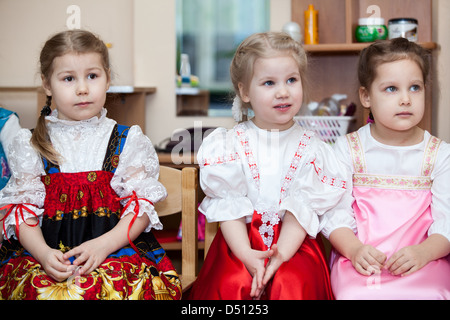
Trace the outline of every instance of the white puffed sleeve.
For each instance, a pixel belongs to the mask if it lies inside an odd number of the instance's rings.
[[[0,141],[4,149],[7,158],[8,158],[9,148],[11,144],[11,143],[18,132],[21,128],[18,116],[15,114],[11,114],[8,120],[0,132]]]
[[[11,177],[6,186],[0,192],[0,207],[15,205],[15,208],[5,217],[4,224],[6,231],[5,238],[16,237],[15,232],[15,228],[17,227],[29,218],[36,217],[41,220],[44,210],[42,208],[44,204],[45,196],[45,187],[41,180],[41,176],[45,174],[40,156],[33,148],[30,143],[31,133],[28,129],[20,129],[10,145],[9,149],[8,162],[11,172]],[[15,214],[17,207],[22,205],[21,214]],[[2,210],[2,214],[6,214],[9,210]]]
[[[347,189],[351,187],[350,173],[343,164],[338,161],[331,147],[321,141],[314,135],[309,149],[304,155],[303,165],[297,169],[296,177],[289,189],[288,195],[282,201],[280,205],[280,210],[288,210],[295,216],[310,237],[316,237],[321,230],[327,219],[323,215],[336,207],[345,195]]]
[[[435,164],[435,167],[431,175],[433,182],[431,192],[432,190],[432,198],[431,211],[433,219],[433,222],[429,229],[428,234],[440,234],[447,238],[450,242],[450,183],[449,185],[450,177],[450,144],[442,142],[438,152]]]
[[[200,205],[199,209],[206,217],[209,222],[216,222],[234,220],[244,217],[253,215],[253,206],[249,198],[247,197],[248,191],[247,179],[244,173],[241,158],[237,152],[235,147],[238,142],[232,130],[228,131],[223,128],[218,128],[205,138],[199,150],[197,157],[200,168],[200,184],[206,196]]]
[[[165,187],[158,181],[159,175],[159,161],[155,150],[149,138],[145,136],[139,126],[132,126],[129,131],[125,145],[120,157],[119,163],[115,173],[111,181],[111,185],[120,198],[130,197],[135,193],[137,197],[139,206],[139,211],[138,216],[142,216],[144,213],[148,215],[150,221],[148,226],[144,232],[148,232],[153,228],[160,230],[162,225],[152,203],[154,204],[159,201],[163,200],[168,196]],[[128,207],[122,215],[133,214],[137,203],[131,198],[121,200],[122,205],[126,205],[130,202]]]
[[[357,232],[356,221],[354,216],[353,207],[354,199],[352,193],[352,184],[353,180],[352,178],[353,166],[351,156],[346,137],[344,136],[337,139],[333,147],[337,158],[343,165],[348,175],[348,184],[346,191],[338,205],[332,209],[326,212],[323,218],[323,225],[322,233],[327,239],[333,231],[340,228],[349,228],[355,233]]]

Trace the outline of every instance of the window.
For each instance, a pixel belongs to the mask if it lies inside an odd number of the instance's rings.
[[[230,95],[232,88],[229,73],[229,67],[237,46],[248,36],[253,33],[267,31],[269,27],[270,0],[177,0],[176,4],[177,16],[176,26],[177,36],[177,71],[180,67],[180,53],[188,53],[191,66],[191,73],[199,77],[200,88],[209,91],[210,97],[209,116],[231,116]]]

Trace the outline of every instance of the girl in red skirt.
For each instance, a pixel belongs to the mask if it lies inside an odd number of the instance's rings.
[[[12,177],[0,194],[2,210],[2,233],[5,239],[0,250],[0,299],[179,299],[181,295],[180,280],[171,262],[150,231],[163,228],[152,204],[166,198],[166,189],[158,182],[159,168],[158,159],[151,142],[137,126],[125,127],[106,117],[105,101],[110,82],[108,50],[102,41],[90,32],[75,30],[59,33],[47,41],[41,52],[41,67],[43,87],[47,96],[47,105],[43,108],[34,132],[24,129],[19,131],[12,145],[9,158]]]
[[[331,148],[311,132],[303,129],[294,121],[294,117],[300,110],[305,92],[307,59],[303,47],[285,34],[272,32],[252,35],[239,46],[231,65],[231,76],[236,94],[233,111],[239,122],[250,108],[255,116],[250,120],[241,122],[231,130],[218,128],[205,139],[199,151],[200,181],[206,196],[199,209],[210,222],[219,221],[221,225],[191,293],[190,299],[332,299],[328,268],[321,244],[315,239],[322,227],[324,213],[337,205],[346,194],[348,172],[337,160]]]

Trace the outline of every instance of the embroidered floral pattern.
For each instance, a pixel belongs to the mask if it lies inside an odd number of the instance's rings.
[[[281,190],[281,197],[280,202],[281,204],[281,200],[285,198],[289,185],[293,179],[295,173],[298,167],[303,154],[305,149],[308,145],[311,139],[311,137],[315,134],[311,131],[306,131],[304,135],[303,135],[301,139],[297,150],[295,154],[286,176],[282,183]]]
[[[226,155],[228,156],[220,156],[216,158],[212,159],[203,159],[203,161],[198,164],[202,167],[214,165],[223,164],[230,162],[236,161],[240,159],[240,157],[238,153],[236,152],[237,153]]]
[[[97,176],[96,172],[90,172],[87,177],[87,180],[91,182],[93,182],[97,180]]]
[[[267,206],[257,204],[255,207],[255,211],[260,214],[262,223],[258,230],[265,245],[270,248],[272,244],[274,235],[274,227],[279,224],[280,220],[278,215],[279,207],[272,207],[267,210]],[[302,156],[314,133],[308,130],[302,137],[296,152],[285,177],[281,185],[280,198],[279,205],[285,197],[290,184],[300,163]],[[253,154],[245,131],[246,129],[243,124],[236,125],[236,132],[240,142],[244,150],[252,176],[258,190],[260,189],[260,174]]]
[[[431,188],[432,182],[429,177],[418,177],[396,176],[368,175],[370,174],[355,174],[353,180],[353,185],[357,187],[362,187],[381,188],[390,189],[413,190],[426,190]]]
[[[364,173],[366,172],[366,168],[364,154],[360,141],[359,137],[358,132],[354,132],[346,135],[347,139],[351,150],[352,150],[351,154],[352,156],[355,173]]]
[[[244,149],[244,152],[246,157],[248,161],[248,163],[253,179],[257,186],[258,191],[260,187],[260,176],[258,167],[257,167],[255,159],[251,149],[249,145],[249,142],[245,132],[245,127],[243,123],[242,123],[236,126],[236,132],[240,141],[241,144]]]
[[[349,143],[354,166],[356,172],[353,176],[353,186],[358,187],[383,188],[388,189],[413,190],[429,190],[433,184],[430,176],[433,169],[438,150],[441,140],[432,136],[429,140],[424,153],[424,157],[422,167],[422,176],[417,177],[409,176],[402,176],[376,175],[366,173],[366,166],[364,158],[364,154],[357,131],[346,136]]]
[[[427,147],[425,151],[424,156],[422,168],[422,176],[430,176],[432,171],[434,167],[435,160],[437,155],[437,151],[441,143],[441,140],[433,136],[429,139]]]
[[[46,185],[50,185],[51,183],[51,177],[47,175],[46,175],[44,179],[45,186]]]
[[[344,180],[334,177],[330,177],[324,173],[322,169],[320,167],[316,166],[315,160],[310,163],[313,165],[316,172],[321,182],[323,183],[331,186],[340,188],[345,189],[347,188],[347,182]]]
[[[280,223],[280,219],[278,215],[278,208],[273,207],[267,210],[267,206],[259,205],[255,209],[256,212],[261,215],[261,221],[262,223],[258,230],[259,233],[262,239],[264,244],[269,248],[270,248],[273,242],[275,232],[274,231],[274,227]]]

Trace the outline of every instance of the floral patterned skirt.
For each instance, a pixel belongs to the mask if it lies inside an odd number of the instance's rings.
[[[124,248],[109,257],[98,267],[88,275],[77,275],[76,273],[65,281],[58,282],[47,275],[41,265],[31,256],[24,251],[16,257],[10,259],[1,267],[0,282],[0,299],[15,300],[172,300],[181,298],[181,284],[177,274],[168,258],[164,255],[157,264],[150,259],[136,254],[132,248]]]
[[[181,281],[172,263],[152,233],[142,233],[133,243],[134,249],[129,245],[111,254],[91,274],[81,275],[75,273],[65,281],[58,282],[48,276],[39,262],[35,259],[14,239],[4,240],[0,252],[0,299],[17,300],[125,300],[172,300],[181,299]],[[84,242],[97,237],[112,229],[120,219],[122,207],[109,183],[113,173],[103,171],[80,173],[56,173],[44,176],[42,180],[46,186],[45,212],[41,227],[45,240],[50,247],[65,252]]]

